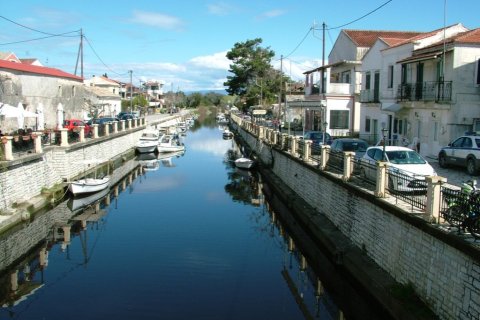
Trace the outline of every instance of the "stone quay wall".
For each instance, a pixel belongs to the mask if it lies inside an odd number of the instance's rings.
[[[81,174],[87,169],[94,167],[94,164],[89,166],[84,163],[91,161],[107,161],[133,148],[146,127],[145,125],[127,131],[115,133],[108,136],[73,144],[67,147],[56,146],[45,147],[42,153],[36,154],[31,154],[16,160],[2,162],[0,169],[0,212],[7,212],[16,204],[22,203],[40,194],[43,188],[51,188],[56,184],[65,182]],[[151,126],[166,126],[175,124],[181,116],[173,116],[168,118],[158,119],[147,124]]]
[[[410,214],[394,201],[378,198],[372,193],[344,182],[339,178],[309,165],[302,161],[263,142],[234,123],[235,130],[258,157],[263,165],[267,167],[300,197],[313,207],[320,214],[324,215],[357,247],[399,283],[404,285],[411,284],[419,297],[442,319],[480,319],[480,250],[476,247],[442,231],[420,218]],[[361,270],[362,266],[356,266]]]
[[[34,219],[24,223],[19,224],[0,235],[0,265],[0,270],[6,270],[22,257],[26,255],[39,244],[43,242],[52,241],[52,236],[55,232],[54,228],[59,228],[63,226],[68,226],[72,217],[77,213],[72,211],[68,206],[68,200],[63,201],[47,212],[35,215]],[[123,164],[112,173],[112,191],[115,197],[121,192],[126,190],[127,186],[137,177],[138,162],[130,160]]]

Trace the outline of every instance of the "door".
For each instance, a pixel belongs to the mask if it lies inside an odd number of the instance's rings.
[[[375,72],[374,77],[374,93],[373,99],[374,97],[374,102],[379,102],[379,92],[380,86],[379,88],[380,82],[380,74],[379,72]]]
[[[420,62],[420,63],[417,64],[416,75],[415,95],[416,100],[422,100],[423,96],[423,76],[424,64]]]

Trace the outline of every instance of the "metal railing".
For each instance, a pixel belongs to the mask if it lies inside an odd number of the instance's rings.
[[[437,102],[446,101],[451,101],[452,91],[452,81],[428,81],[430,82],[413,83],[399,84],[397,91],[397,100],[402,101],[433,101]]]

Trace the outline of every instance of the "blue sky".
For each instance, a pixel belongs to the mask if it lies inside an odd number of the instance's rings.
[[[162,80],[165,84],[164,91],[175,90],[190,91],[216,89],[222,89],[229,69],[229,61],[224,54],[233,47],[235,43],[257,38],[263,39],[262,47],[268,47],[277,54],[271,63],[280,70],[280,56],[284,55],[283,72],[297,80],[303,80],[302,72],[319,66],[322,58],[322,39],[321,24],[325,22],[328,30],[325,37],[325,52],[327,58],[343,24],[345,29],[377,30],[430,31],[444,26],[444,7],[446,3],[446,24],[461,23],[471,29],[479,27],[480,0],[371,0],[367,1],[349,0],[336,1],[252,0],[211,0],[118,1],[103,0],[91,1],[23,0],[0,9],[0,51],[13,52],[21,58],[38,58],[42,64],[74,73],[80,39],[78,32],[68,33],[82,29],[87,40],[84,44],[84,74],[85,78],[106,73],[111,78],[129,82],[129,70],[133,71],[133,83],[137,85],[146,80]],[[49,37],[49,34],[60,34],[69,33],[64,36]],[[308,32],[316,22],[316,30]],[[25,41],[43,37],[48,38],[32,41]]]

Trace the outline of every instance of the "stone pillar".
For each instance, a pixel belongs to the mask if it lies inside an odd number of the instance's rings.
[[[84,131],[85,126],[79,126],[78,128],[80,129],[79,134],[79,142],[84,142],[85,140],[85,129]]]
[[[65,245],[65,249],[70,243],[71,241],[71,226],[64,226],[62,227],[64,235],[62,246],[62,249]]]
[[[328,145],[321,145],[321,153],[320,164],[320,168],[321,170],[325,170],[327,166],[329,156],[330,146]]]
[[[16,292],[18,289],[19,288],[18,283],[18,270],[14,270],[10,275],[10,280],[11,290],[12,292]]]
[[[125,120],[120,120],[121,127],[121,131],[125,131],[126,125]]]
[[[290,153],[291,155],[296,156],[297,147],[298,143],[298,139],[296,137],[292,136],[291,139],[291,146]]]
[[[41,153],[43,152],[42,147],[41,140],[42,132],[34,132],[32,135],[32,136],[34,143],[34,152],[37,153]]]
[[[344,162],[343,171],[343,175],[342,180],[345,181],[349,181],[351,177],[351,175],[353,171],[353,159],[355,155],[355,153],[353,152],[344,152],[344,159],[343,157]]]
[[[110,132],[110,122],[108,122],[104,124],[105,132],[105,136],[109,136]]]
[[[11,136],[3,136],[1,139],[3,145],[4,155],[4,159],[7,161],[9,161],[13,160],[13,148],[12,143],[13,137]]]
[[[132,128],[132,124],[131,123],[132,119],[127,119],[127,125],[128,129],[131,129]]]
[[[68,129],[66,128],[60,128],[59,130],[61,134],[61,147],[65,147],[69,146],[68,139]]]
[[[41,249],[39,253],[39,264],[41,268],[43,268],[47,266],[48,262],[48,252],[46,247],[45,247]]]
[[[97,139],[99,137],[98,132],[98,124],[94,124],[92,125],[93,129],[93,139]]]
[[[311,150],[312,142],[311,140],[304,140],[304,150],[303,158],[305,162],[308,162],[310,158],[311,154]]]
[[[376,185],[375,196],[378,197],[382,198],[386,197],[386,190],[387,172],[388,166],[387,162],[385,162],[381,161],[377,163],[377,168]]]
[[[273,132],[272,135],[272,141],[271,141],[273,145],[276,145],[277,144],[278,136],[277,132]]]
[[[426,212],[436,224],[440,222],[441,193],[441,188],[442,184],[446,183],[447,179],[443,177],[437,176],[426,176],[427,186],[427,193]]]
[[[117,133],[118,131],[118,121],[114,121],[113,124],[113,133]]]

